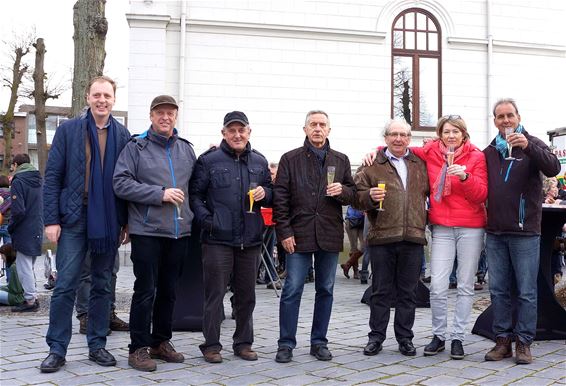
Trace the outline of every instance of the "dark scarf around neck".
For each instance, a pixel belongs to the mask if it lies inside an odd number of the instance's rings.
[[[104,160],[100,160],[100,149],[98,141],[97,127],[91,112],[87,113],[88,125],[88,133],[91,151],[90,175],[87,214],[87,233],[89,246],[92,253],[98,255],[115,254],[118,245],[119,227],[117,215],[117,206],[112,184],[114,168],[118,157],[115,122],[110,116],[107,128],[108,132],[105,151]]]

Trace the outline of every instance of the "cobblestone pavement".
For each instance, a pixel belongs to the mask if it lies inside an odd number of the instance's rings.
[[[376,356],[368,357],[361,353],[367,340],[369,308],[359,301],[366,287],[351,279],[346,279],[338,269],[335,291],[335,301],[328,336],[330,349],[334,356],[332,361],[322,362],[309,355],[309,336],[314,296],[314,284],[305,284],[297,337],[298,344],[292,363],[280,364],[274,361],[278,331],[278,300],[273,290],[266,289],[265,285],[257,285],[257,304],[254,316],[255,339],[254,348],[259,353],[259,361],[247,362],[234,356],[231,350],[231,339],[235,326],[234,320],[226,320],[222,326],[224,363],[210,364],[204,361],[197,346],[203,341],[201,332],[174,332],[173,341],[177,350],[185,355],[186,361],[181,364],[159,362],[157,372],[145,373],[130,369],[127,363],[129,336],[126,332],[114,332],[108,338],[107,349],[116,356],[118,363],[116,367],[101,367],[88,360],[85,336],[78,334],[78,321],[73,317],[73,334],[67,357],[67,364],[57,373],[41,374],[38,367],[49,351],[44,338],[48,326],[47,307],[49,292],[43,289],[43,280],[39,280],[41,309],[38,313],[24,314],[11,314],[8,307],[0,307],[2,333],[0,337],[0,382],[2,386],[31,384],[56,385],[150,385],[157,384],[172,385],[203,384],[218,385],[334,385],[380,384],[395,385],[537,385],[566,384],[566,347],[564,341],[535,341],[531,348],[535,359],[531,365],[515,365],[512,358],[497,362],[483,362],[483,355],[494,344],[481,336],[470,335],[464,345],[466,356],[462,361],[451,360],[447,350],[433,357],[423,357],[423,348],[431,339],[431,309],[417,309],[414,328],[417,357],[404,357],[397,350],[391,323],[383,351]],[[127,320],[133,282],[132,266],[123,266],[118,275],[118,315]],[[477,292],[472,322],[484,307],[488,296],[487,290]],[[37,265],[38,279],[42,279],[42,262],[40,258]],[[449,302],[451,312],[456,291],[451,289]],[[227,296],[225,305],[228,316],[230,308]]]

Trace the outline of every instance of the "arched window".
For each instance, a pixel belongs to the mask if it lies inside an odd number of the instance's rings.
[[[404,118],[416,130],[427,130],[434,129],[437,119],[441,114],[441,32],[438,22],[430,12],[417,8],[411,8],[402,12],[394,19],[392,29],[392,92],[391,117],[396,118]]]

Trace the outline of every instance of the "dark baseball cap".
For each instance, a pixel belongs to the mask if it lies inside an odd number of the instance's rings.
[[[178,109],[178,106],[176,101],[172,96],[166,95],[160,95],[156,97],[155,97],[151,103],[150,111],[157,107],[163,105],[171,105]]]
[[[232,123],[234,122],[238,122],[244,125],[244,126],[248,126],[249,122],[247,117],[243,112],[237,111],[233,111],[228,113],[227,113],[224,118],[224,127],[226,127]]]

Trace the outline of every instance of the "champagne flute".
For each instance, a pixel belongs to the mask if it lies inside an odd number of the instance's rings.
[[[335,178],[335,174],[336,168],[335,166],[327,166],[327,185],[329,185],[333,183]],[[326,194],[326,196],[330,196],[330,194]]]
[[[455,149],[454,145],[449,145],[447,149],[447,153],[446,154],[447,158],[447,162],[448,166],[450,166],[454,163],[454,159]]]
[[[254,192],[258,185],[258,184],[254,182],[250,182],[249,187],[248,193],[250,205],[250,208],[248,212],[246,213],[255,213],[253,212],[254,196]]]
[[[181,215],[181,204],[174,202],[174,204],[176,208],[177,215],[176,219],[179,220],[183,220],[183,217]]]
[[[504,159],[507,160],[515,160],[516,158],[512,156],[512,145],[508,142],[507,143],[508,151],[508,156]],[[506,127],[505,130],[505,136],[507,141],[509,141],[508,140],[509,136],[515,132],[515,129],[512,127]]]
[[[385,181],[378,181],[378,183],[377,187],[380,189],[385,190],[386,186],[386,185]],[[379,202],[379,208],[376,210],[380,211],[384,211],[386,209],[383,209],[383,200],[382,200],[380,201]]]

